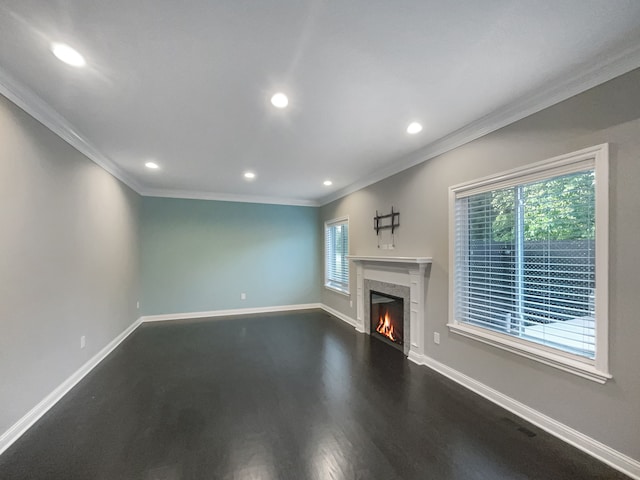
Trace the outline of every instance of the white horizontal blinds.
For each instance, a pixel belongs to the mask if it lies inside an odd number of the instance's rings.
[[[498,331],[591,358],[595,356],[595,330],[594,307],[595,287],[595,176],[593,168],[532,182],[471,195],[456,199],[456,315],[458,320]]]
[[[513,199],[513,189],[507,189],[494,196],[491,191],[471,196],[456,202],[456,298],[457,316],[458,320],[502,331],[508,331],[510,327],[509,319],[514,310],[515,280],[515,266],[512,253],[515,248],[513,233],[514,204]],[[502,210],[501,216],[496,215],[494,206],[499,196],[508,203]]]
[[[349,252],[348,229],[348,221],[337,222],[326,224],[325,231],[325,285],[347,292],[349,291],[349,264],[347,256]]]
[[[524,255],[524,280],[525,284],[524,307],[525,333],[546,344],[591,357],[595,355],[595,317],[594,313],[595,283],[595,171],[589,170],[523,186],[525,198],[524,212],[525,228]]]

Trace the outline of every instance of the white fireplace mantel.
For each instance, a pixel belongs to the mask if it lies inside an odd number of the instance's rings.
[[[408,355],[409,359],[415,361],[424,355],[425,305],[425,279],[427,268],[432,262],[432,257],[404,257],[382,256],[354,256],[347,257],[356,264],[357,276],[357,319],[356,330],[362,333],[367,333],[365,326],[364,285],[365,279],[376,280],[410,287],[410,342]]]
[[[348,256],[347,258],[356,262],[380,263],[387,264],[428,264],[432,263],[432,257],[416,257],[382,256]]]

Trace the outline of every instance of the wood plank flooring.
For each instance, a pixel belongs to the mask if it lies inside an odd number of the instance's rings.
[[[358,334],[351,327],[318,310],[237,318],[144,324],[8,450],[0,458],[0,479],[131,480],[225,479],[234,480],[290,480],[499,479],[624,479],[623,475],[426,368],[411,364],[399,351],[371,337]]]

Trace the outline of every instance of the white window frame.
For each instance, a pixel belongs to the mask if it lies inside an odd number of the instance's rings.
[[[449,322],[447,326],[451,332],[473,339],[603,384],[612,377],[608,367],[608,232],[609,219],[608,192],[609,177],[608,156],[608,144],[602,144],[526,166],[480,179],[449,187]],[[530,341],[459,321],[455,317],[455,278],[456,252],[455,245],[456,231],[455,213],[456,199],[476,194],[580,171],[587,169],[595,169],[596,248],[595,275],[597,288],[595,306],[595,357],[591,359]]]
[[[346,288],[344,289],[332,283],[328,277],[329,271],[328,264],[329,260],[326,241],[327,229],[340,224],[346,224],[348,230],[347,249],[350,250],[349,217],[346,216],[333,219],[325,222],[323,234],[324,234],[324,284],[325,288],[338,293],[349,296],[350,294],[350,267],[349,262],[351,261],[347,258],[346,263],[348,269],[347,282]],[[344,257],[348,257],[349,252],[348,252]]]

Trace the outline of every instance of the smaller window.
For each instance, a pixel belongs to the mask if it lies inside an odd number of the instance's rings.
[[[325,286],[345,294],[349,294],[349,231],[348,218],[343,218],[325,222]]]

